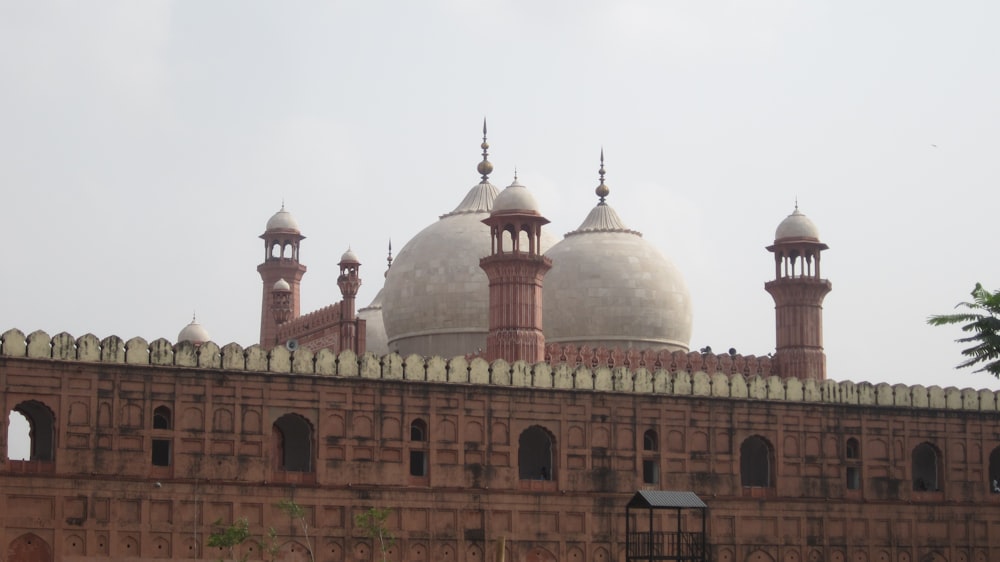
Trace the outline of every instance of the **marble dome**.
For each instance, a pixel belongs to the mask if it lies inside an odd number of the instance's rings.
[[[543,328],[547,343],[586,345],[590,347],[689,350],[692,327],[692,309],[688,289],[678,268],[638,232],[628,229],[615,211],[602,200],[608,192],[602,178],[602,189],[597,188],[602,201],[591,211],[581,225],[544,254],[552,260],[553,266],[543,280]]]
[[[210,336],[206,329],[193,318],[191,322],[180,331],[177,338],[177,343],[188,341],[197,345],[210,341]]]
[[[797,203],[794,211],[781,222],[777,228],[775,234],[775,241],[790,240],[800,240],[819,241],[819,234],[818,229],[811,219],[799,211]]]
[[[513,182],[506,188],[498,194],[492,208],[492,213],[498,213],[510,211],[530,211],[535,213],[539,213],[539,207],[535,198],[525,186],[521,184],[515,175]]]
[[[489,282],[485,273],[479,266],[480,259],[489,255],[491,250],[490,228],[481,221],[489,216],[498,195],[498,189],[485,178],[473,187],[455,209],[421,231],[400,250],[388,272],[384,288],[382,313],[390,351],[398,352],[404,356],[413,353],[428,356],[437,355],[447,357],[474,353],[485,348],[488,331]],[[544,252],[554,243],[553,237],[543,231],[541,248]],[[524,201],[524,197],[517,197],[511,201]]]
[[[266,231],[281,230],[289,230],[297,233],[300,232],[299,225],[290,212],[286,211],[283,204],[281,209],[268,220],[266,226]]]
[[[383,317],[383,288],[376,295],[370,304],[358,310],[357,315],[358,318],[365,320],[366,324],[365,334],[366,340],[366,350],[381,356],[389,353],[388,342]]]

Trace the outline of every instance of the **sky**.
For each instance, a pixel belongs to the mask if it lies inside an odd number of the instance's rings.
[[[691,347],[764,355],[774,350],[774,303],[762,286],[775,275],[769,246],[778,223],[798,205],[817,225],[824,243],[823,273],[834,285],[824,304],[828,375],[831,379],[1000,389],[995,378],[953,368],[961,361],[958,329],[927,327],[926,316],[948,312],[979,283],[1000,289],[995,216],[1000,205],[1000,33],[1000,2],[984,1],[552,1],[427,0],[420,2],[260,2],[255,0],[43,2],[0,2],[0,230],[6,263],[0,281],[0,329],[174,339],[195,313],[217,342],[251,345],[258,339],[264,224],[285,203],[307,237],[302,246],[304,313],[340,299],[336,281],[338,257],[350,246],[362,260],[359,305],[368,304],[382,284],[388,241],[396,248],[455,206],[476,182],[483,118],[488,119],[492,183],[503,188],[519,173],[558,237],[576,228],[595,204],[599,151],[605,149],[609,205],[681,268],[690,289],[695,316]]]

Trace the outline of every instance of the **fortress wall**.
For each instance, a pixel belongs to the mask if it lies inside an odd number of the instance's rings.
[[[198,346],[185,342],[174,344],[162,338],[149,342],[138,336],[125,341],[114,335],[99,341],[92,333],[76,338],[64,332],[51,336],[40,330],[26,336],[19,329],[11,329],[0,335],[0,356],[73,361],[297,374],[458,384],[472,384],[627,393],[686,395],[704,397],[843,404],[892,408],[896,407],[997,412],[1000,392],[982,389],[913,385],[786,378],[773,375],[769,358],[691,353],[576,349],[571,346],[549,346],[546,354],[552,361],[530,365],[520,361],[511,364],[501,359],[490,364],[481,358],[452,358],[388,355],[379,357],[370,352],[358,356],[349,350],[336,354],[324,349],[316,353],[304,348],[291,352],[281,345],[268,351],[255,344],[244,348],[233,342],[221,347],[211,341]]]

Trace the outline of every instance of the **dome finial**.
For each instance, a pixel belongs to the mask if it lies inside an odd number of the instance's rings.
[[[799,207],[798,203],[798,199],[796,194],[795,199],[795,210],[798,211],[798,207]]]
[[[600,166],[599,170],[600,184],[595,190],[595,192],[598,196],[600,200],[599,202],[600,206],[605,204],[605,199],[611,191],[605,183],[604,153],[602,146],[600,156]]]
[[[477,170],[481,175],[482,182],[484,183],[488,182],[488,176],[493,170],[493,166],[488,159],[488,151],[489,145],[487,141],[487,128],[486,119],[484,116],[483,127],[483,141],[481,145],[483,160],[477,165]]]
[[[391,267],[393,259],[392,254],[392,248],[391,237],[388,242],[387,268],[385,274],[387,277],[388,272]]]

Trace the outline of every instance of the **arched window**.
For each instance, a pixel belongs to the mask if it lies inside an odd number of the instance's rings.
[[[740,448],[740,467],[741,483],[743,487],[761,487],[768,488],[773,486],[772,471],[772,447],[767,440],[759,436],[751,436],[744,441]]]
[[[153,413],[153,429],[172,429],[172,417],[170,408],[163,406],[158,406]]]
[[[311,424],[301,416],[294,414],[285,414],[274,423],[272,431],[274,446],[273,450],[277,457],[279,469],[291,472],[313,472],[312,456],[313,442]]]
[[[524,480],[549,480],[554,478],[553,453],[553,437],[547,430],[539,426],[532,426],[520,434],[519,441],[518,459],[519,463],[519,479]]]
[[[848,465],[846,468],[846,485],[847,489],[852,490],[860,489],[861,485],[860,448],[859,441],[855,438],[850,438],[846,441],[845,450],[845,455]]]
[[[643,438],[643,451],[658,451],[658,439],[656,431],[650,429],[645,432]]]
[[[428,437],[427,434],[427,425],[425,421],[419,418],[412,421],[410,428],[410,441],[426,441]]]
[[[849,438],[846,443],[845,451],[845,455],[847,459],[860,459],[860,449],[858,440],[855,438]]]
[[[428,455],[424,445],[417,445],[420,449],[415,449],[411,448],[410,455],[410,475],[416,477],[426,477],[428,474]],[[427,424],[423,419],[417,418],[412,421],[410,427],[410,441],[419,444],[427,442],[428,438]]]
[[[34,461],[54,461],[55,453],[55,422],[53,412],[43,403],[31,400],[17,405],[11,413],[17,412],[28,422],[28,438],[29,442],[27,460]]]
[[[151,463],[155,466],[169,466],[171,457],[171,440],[160,437],[152,438]],[[172,427],[172,413],[169,407],[165,406],[159,406],[154,409],[153,416],[153,430],[170,430]]]
[[[655,430],[650,429],[644,432],[643,437],[643,449],[645,457],[642,462],[642,476],[644,484],[659,484],[659,464],[655,454],[658,449],[658,437]]]
[[[912,454],[912,467],[913,491],[935,491],[939,490],[939,456],[937,451],[930,443],[921,443],[914,448]]]
[[[1000,447],[996,447],[991,453],[989,459],[989,470],[988,474],[989,478],[989,488],[991,493],[996,494],[1000,494]]]

